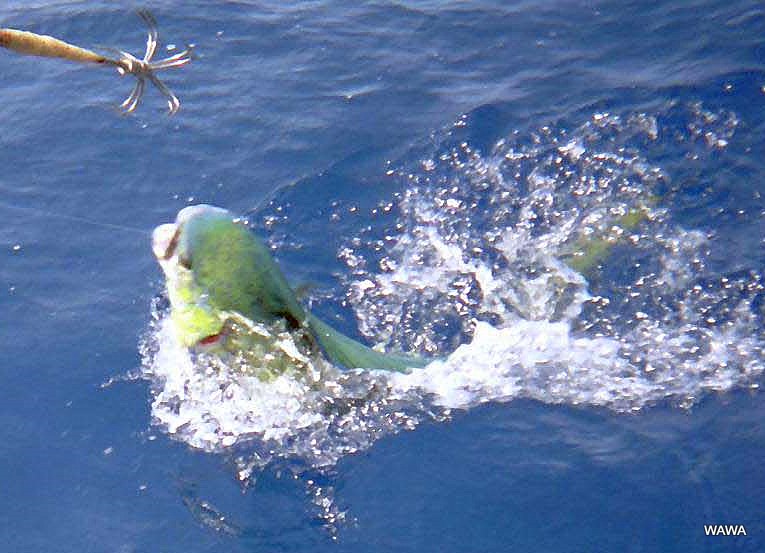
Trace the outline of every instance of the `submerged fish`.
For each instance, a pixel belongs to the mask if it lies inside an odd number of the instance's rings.
[[[217,353],[253,348],[261,350],[274,342],[265,339],[274,329],[288,331],[312,351],[322,350],[332,362],[350,368],[386,369],[405,372],[410,368],[424,366],[424,360],[414,356],[378,352],[338,332],[303,308],[298,301],[296,295],[272,257],[267,246],[253,234],[243,221],[224,209],[206,205],[184,207],[178,214],[175,223],[160,225],[153,232],[153,250],[165,275],[172,321],[179,343],[188,348],[199,348]],[[264,373],[259,371],[258,376],[269,377],[288,368],[280,365]]]

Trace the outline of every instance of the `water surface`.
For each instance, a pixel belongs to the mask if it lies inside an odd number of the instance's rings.
[[[557,2],[321,2],[154,3],[163,46],[196,43],[199,59],[165,78],[184,103],[178,116],[166,118],[163,99],[151,89],[135,117],[121,117],[114,109],[133,84],[106,70],[2,53],[0,175],[0,277],[2,420],[0,526],[7,551],[401,550],[406,551],[762,551],[763,361],[763,169],[765,12],[758,2]],[[255,230],[270,242],[292,282],[315,284],[308,299],[317,313],[368,342],[431,352],[447,360],[411,377],[362,376],[353,390],[383,379],[389,387],[369,401],[379,412],[357,411],[336,419],[314,417],[308,435],[294,422],[317,413],[299,403],[292,419],[264,399],[256,418],[193,385],[175,410],[189,416],[186,427],[171,428],[162,373],[189,369],[151,322],[163,284],[149,247],[149,230],[197,201],[248,214]],[[0,25],[49,34],[83,45],[142,50],[144,30],[129,8],[103,2],[7,3],[0,10]],[[619,216],[635,208],[647,215],[614,246],[599,268],[583,275],[565,263],[566,248],[590,228],[609,236]],[[747,537],[704,537],[703,524],[744,524]],[[159,361],[142,347],[149,341],[167,355]],[[336,428],[344,421],[354,429],[340,438]],[[213,406],[230,417],[206,418]],[[284,431],[265,443],[262,431]],[[222,375],[227,386],[247,384]]]

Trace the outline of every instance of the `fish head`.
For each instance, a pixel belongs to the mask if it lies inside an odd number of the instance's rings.
[[[248,295],[247,283],[253,269],[248,263],[252,258],[248,253],[253,238],[245,222],[224,209],[203,204],[186,207],[179,212],[174,223],[160,225],[153,232],[152,249],[165,276],[172,321],[179,341],[185,347],[214,344],[223,333],[230,312],[247,313]]]

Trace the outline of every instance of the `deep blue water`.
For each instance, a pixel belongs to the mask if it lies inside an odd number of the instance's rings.
[[[163,44],[196,43],[198,59],[163,77],[183,101],[180,113],[168,119],[162,98],[151,88],[135,116],[122,117],[114,109],[133,84],[108,70],[0,52],[0,214],[4,222],[0,234],[0,550],[12,552],[39,551],[764,551],[765,402],[759,388],[765,318],[761,272],[765,255],[765,8],[757,1],[593,2],[553,0],[532,2],[153,2]],[[524,371],[521,392],[480,396],[444,421],[423,418],[413,431],[391,432],[327,470],[293,478],[284,459],[256,473],[243,489],[230,451],[200,452],[156,422],[150,405],[158,383],[134,378],[144,363],[138,344],[148,333],[152,301],[162,293],[162,278],[151,252],[149,231],[189,203],[207,202],[250,215],[254,227],[277,247],[277,256],[294,283],[311,282],[313,307],[351,334],[368,306],[385,307],[379,296],[350,301],[353,282],[374,276],[394,228],[418,241],[411,205],[432,200],[432,190],[456,186],[455,198],[477,202],[475,211],[439,211],[438,227],[462,236],[514,225],[541,173],[551,178],[552,199],[568,207],[563,180],[593,175],[608,187],[631,187],[656,202],[657,223],[642,226],[644,235],[697,231],[704,244],[674,260],[689,267],[690,281],[669,294],[655,275],[667,266],[650,238],[614,249],[614,260],[588,278],[591,294],[611,298],[610,308],[587,306],[570,324],[570,336],[592,338],[597,333],[633,340],[631,366],[650,373],[652,342],[631,331],[643,319],[686,333],[702,349],[711,347],[708,333],[720,332],[733,354],[714,366],[697,366],[669,351],[657,372],[668,381],[666,394],[628,385],[622,401],[597,399],[579,380],[557,389]],[[51,34],[84,46],[117,47],[140,53],[145,35],[131,7],[108,2],[10,2],[0,5],[0,26]],[[426,299],[404,306],[414,313],[412,326],[395,338],[410,346],[419,327],[443,356],[471,337]],[[351,520],[326,528],[309,497],[309,477],[333,489],[334,502]],[[505,180],[488,191],[508,190],[516,210],[500,211],[494,195],[469,188],[482,160]],[[703,524],[743,524],[747,537],[705,537]],[[342,248],[370,260],[364,271],[352,272]],[[570,139],[585,151],[582,158],[566,153]],[[394,208],[384,216],[371,210],[388,203]],[[653,284],[649,292],[637,285],[640,275]],[[684,309],[704,315],[691,325]],[[494,312],[477,317],[495,325]]]

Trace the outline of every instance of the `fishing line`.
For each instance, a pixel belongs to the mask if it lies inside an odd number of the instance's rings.
[[[21,206],[0,202],[0,207],[41,216],[62,219],[108,229],[119,230],[136,233],[146,236],[151,234],[150,231],[133,227],[112,223],[96,221],[82,217],[57,213],[38,208]]]

